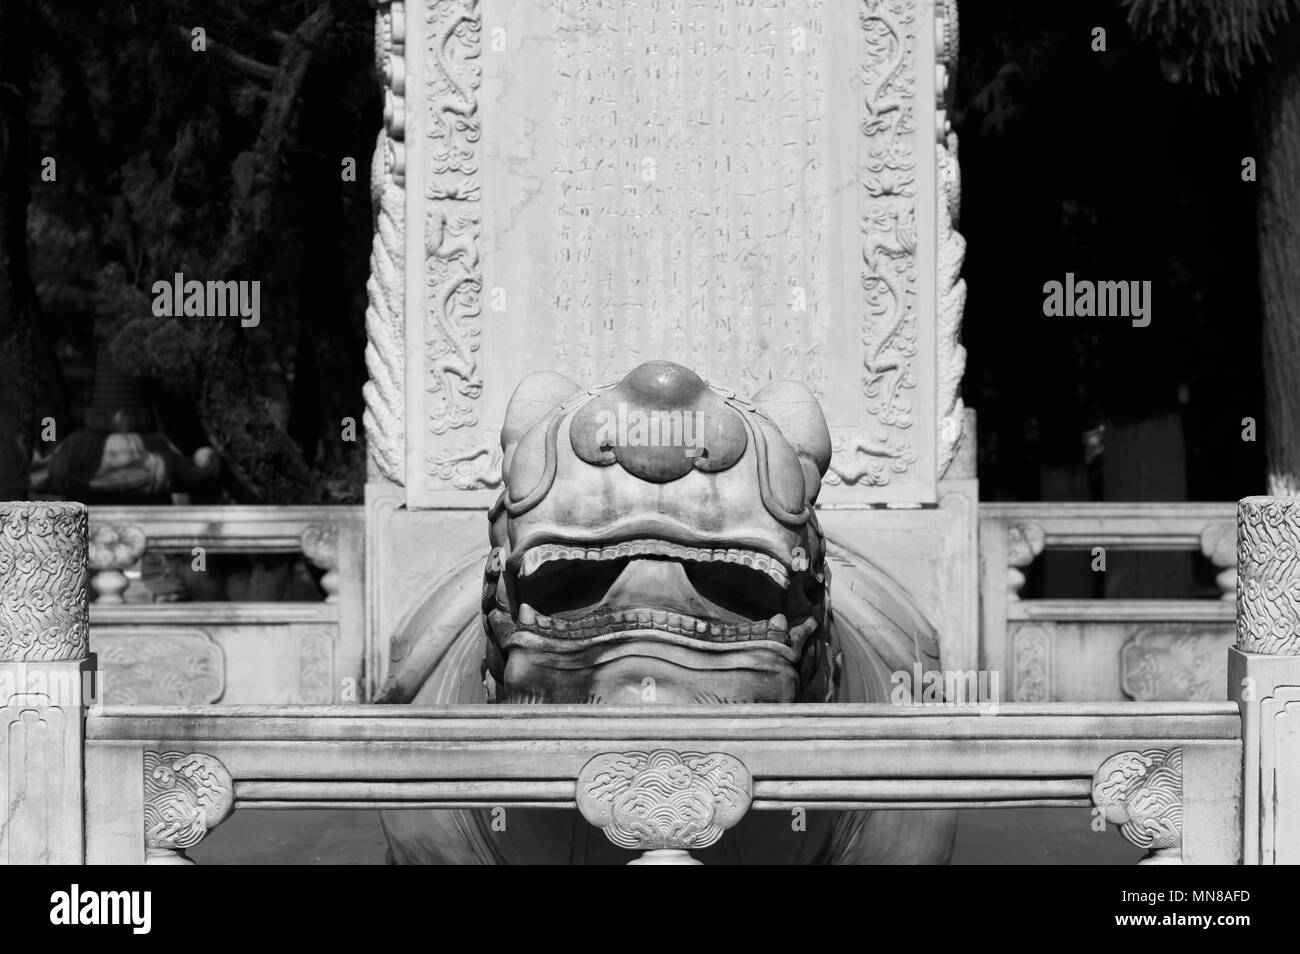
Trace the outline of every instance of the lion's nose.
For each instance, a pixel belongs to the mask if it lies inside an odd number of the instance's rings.
[[[700,397],[707,392],[707,386],[703,379],[689,369],[669,361],[652,361],[641,364],[627,375],[621,386],[626,388],[628,399],[643,405],[644,409],[665,409],[684,408],[698,404]]]
[[[571,422],[570,437],[575,454],[590,464],[609,465],[617,461],[627,472],[648,482],[665,483],[686,475],[692,468],[716,472],[732,466],[742,456],[749,440],[742,418],[693,371],[669,361],[651,361],[636,367],[619,384],[582,407]]]

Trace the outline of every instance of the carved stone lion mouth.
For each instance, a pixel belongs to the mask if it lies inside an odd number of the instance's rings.
[[[644,537],[611,544],[585,546],[571,542],[540,543],[518,554],[488,620],[505,650],[521,645],[520,633],[531,634],[530,644],[561,652],[598,646],[611,647],[635,640],[648,640],[713,651],[726,646],[790,650],[796,659],[807,637],[817,628],[813,608],[804,591],[807,560],[795,557],[787,568],[776,556],[747,548],[691,546],[668,540]]]

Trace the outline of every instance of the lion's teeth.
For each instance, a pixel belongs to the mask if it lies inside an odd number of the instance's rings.
[[[769,629],[783,633],[788,630],[788,622],[787,617],[783,614],[778,613],[771,618],[768,623]]]
[[[526,626],[530,626],[536,623],[537,619],[537,613],[531,605],[525,603],[520,606],[518,617],[520,623]]]
[[[556,560],[603,561],[641,557],[664,557],[696,562],[717,562],[741,565],[764,573],[784,589],[788,584],[788,574],[784,565],[772,556],[747,549],[690,547],[658,539],[639,539],[593,548],[587,548],[562,544],[543,544],[525,552],[520,559],[520,572],[522,576],[529,576],[545,563]],[[796,557],[791,564],[795,571],[806,570],[808,566],[807,557]]]

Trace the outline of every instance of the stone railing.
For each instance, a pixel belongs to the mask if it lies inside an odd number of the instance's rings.
[[[363,701],[363,512],[357,507],[94,507],[89,512],[90,625],[92,650],[98,655],[107,704],[273,704]],[[154,601],[137,578],[146,556],[167,555],[203,573],[208,561],[236,554],[259,558],[296,554],[318,571],[321,597],[306,601]]]
[[[1300,742],[1290,726],[1300,699],[1300,501],[1253,498],[1240,505],[1240,575],[1237,646],[1230,651],[1232,703],[1010,704],[996,707],[782,706],[605,707],[479,706],[426,709],[376,706],[98,708],[90,692],[85,509],[75,504],[0,504],[0,860],[8,862],[186,863],[185,852],[237,808],[365,807],[575,807],[619,844],[646,849],[648,861],[683,862],[750,810],[1087,805],[1156,863],[1300,863]],[[707,833],[683,820],[652,844],[631,841],[592,779],[614,763],[627,768],[628,784],[665,762],[686,773],[714,807]]]
[[[902,709],[886,705],[619,707],[454,706],[441,709],[359,707],[106,710],[87,723],[87,860],[92,863],[173,862],[233,810],[324,808],[579,808],[594,825],[618,826],[617,812],[604,811],[590,779],[612,761],[651,766],[657,757],[690,767],[704,754],[726,763],[733,786],[716,793],[704,772],[698,776],[728,828],[748,811],[1096,806],[1127,839],[1151,852],[1151,860],[1223,864],[1240,860],[1236,805],[1240,789],[1241,723],[1235,705],[1223,704],[1003,706],[996,713],[974,708]],[[657,850],[682,851],[708,846],[685,819],[673,828],[682,841]],[[176,801],[196,823],[180,832],[156,823]]]
[[[1235,505],[1228,503],[987,503],[980,505],[981,667],[1010,675],[1001,681],[1009,699],[1022,702],[1133,700],[1142,701],[1225,700],[1226,649],[1232,642],[1236,590]],[[1046,550],[1082,550],[1094,564],[1119,551],[1199,551],[1218,569],[1219,599],[1021,599],[1026,570]]]
[[[384,649],[372,635],[367,649],[361,507],[97,508],[90,509],[91,629],[111,704],[276,704],[366,701],[366,667],[379,667]],[[1205,701],[1223,699],[1236,579],[1232,504],[983,504],[979,506],[980,612],[978,668],[1000,672],[1007,701]],[[1178,550],[1202,553],[1218,567],[1222,600],[1021,599],[1025,570],[1046,550],[1092,551],[1099,546],[1108,550]],[[146,554],[172,554],[189,562],[199,551],[206,556],[299,554],[321,572],[322,602],[141,602],[137,568]],[[958,669],[976,668],[973,640],[970,658],[953,662]]]

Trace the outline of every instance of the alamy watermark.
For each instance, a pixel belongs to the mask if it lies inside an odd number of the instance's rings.
[[[1133,327],[1146,327],[1151,323],[1152,281],[1108,281],[1076,280],[1073,272],[1067,272],[1064,282],[1052,280],[1043,284],[1043,314],[1047,317],[1111,317],[1130,318]]]
[[[25,663],[0,670],[0,702],[18,695],[35,695],[47,697],[50,705],[61,708],[95,708],[103,703],[104,672],[100,670],[79,669],[71,667],[45,667],[38,663]]]
[[[996,671],[925,670],[919,661],[909,670],[897,670],[891,674],[890,703],[897,706],[915,706],[938,707],[969,706],[979,707],[981,714],[996,714],[1000,698],[1000,673]]]
[[[51,894],[50,922],[54,925],[65,926],[89,925],[96,926],[109,925],[130,926],[134,934],[149,934],[151,930],[151,890],[103,891],[83,890],[74,882],[67,891],[57,891]]]
[[[704,415],[699,411],[653,409],[649,410],[629,406],[624,402],[618,402],[616,410],[603,410],[597,416],[598,424],[597,441],[601,448],[628,447],[682,447],[686,457],[694,458],[703,455]]]
[[[157,280],[152,287],[154,297],[152,309],[154,315],[160,317],[239,317],[243,328],[257,327],[260,322],[260,281],[210,281],[186,280],[182,272],[176,272],[172,280]]]

